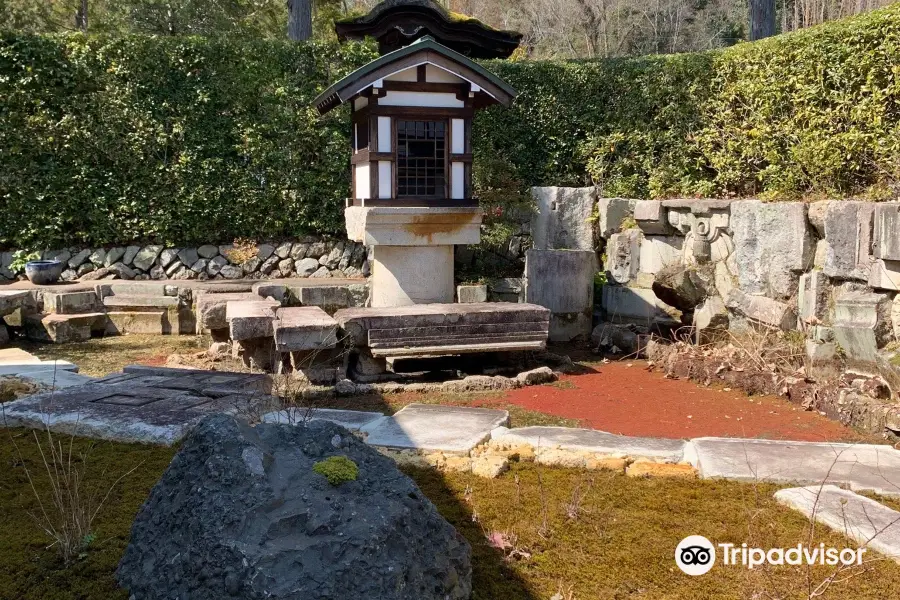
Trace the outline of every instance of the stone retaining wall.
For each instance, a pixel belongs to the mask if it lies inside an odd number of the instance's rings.
[[[43,252],[42,258],[59,260],[67,264],[61,276],[62,281],[109,279],[157,280],[260,279],[295,277],[328,278],[354,278],[368,275],[367,253],[365,246],[351,241],[332,239],[319,236],[309,236],[293,240],[263,243],[247,248],[237,248],[232,244],[219,245],[207,244],[196,247],[167,247],[160,245],[133,245],[108,248],[70,248]],[[10,268],[13,258],[13,252],[1,252],[0,257],[0,281],[24,277],[22,273],[14,273]]]
[[[600,236],[605,242],[605,271],[608,283],[603,287],[602,306],[608,340],[610,326],[629,326],[631,332],[691,326],[699,338],[718,330],[738,331],[753,323],[777,330],[801,330],[807,337],[807,353],[811,359],[826,360],[838,354],[863,364],[893,358],[900,336],[900,204],[852,201],[788,202],[781,203],[752,200],[694,200],[637,201],[624,199],[599,199]]]

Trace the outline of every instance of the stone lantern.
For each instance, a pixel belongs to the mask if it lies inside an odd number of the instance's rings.
[[[350,105],[352,126],[352,192],[345,213],[348,238],[372,246],[371,306],[380,307],[454,302],[454,245],[479,243],[482,214],[472,190],[472,119],[476,110],[497,104],[509,106],[517,93],[509,85],[465,55],[437,41],[431,34],[475,56],[505,56],[518,44],[518,34],[498,31],[466,21],[453,21],[444,10],[432,2],[384,2],[365,17],[336,25],[340,37],[379,36],[382,49],[394,48],[331,86],[313,101],[321,115],[344,103]]]

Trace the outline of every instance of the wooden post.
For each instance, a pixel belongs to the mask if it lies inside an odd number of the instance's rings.
[[[750,40],[753,41],[776,35],[776,11],[775,0],[750,0]]]

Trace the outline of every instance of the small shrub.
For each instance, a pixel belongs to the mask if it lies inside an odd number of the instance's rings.
[[[257,256],[258,252],[258,247],[256,241],[251,239],[238,238],[233,241],[233,248],[226,250],[224,254],[231,263],[237,265],[243,264]]]
[[[314,464],[313,471],[325,477],[330,484],[334,486],[338,486],[346,482],[357,480],[359,469],[355,462],[344,456],[332,456]]]

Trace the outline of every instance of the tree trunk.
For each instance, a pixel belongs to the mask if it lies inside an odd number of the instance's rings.
[[[288,38],[294,41],[301,41],[308,40],[312,35],[312,0],[287,0],[289,13],[288,20]]]
[[[761,39],[775,35],[776,31],[776,10],[775,0],[750,0],[750,40],[752,41]]]
[[[88,0],[81,0],[79,7],[75,14],[75,22],[76,28],[86,34],[88,30]]]

